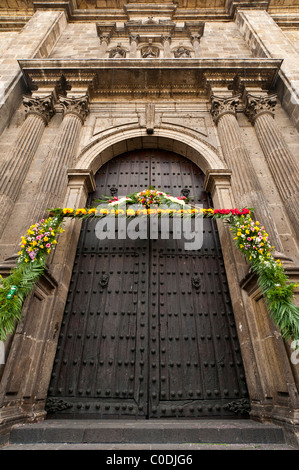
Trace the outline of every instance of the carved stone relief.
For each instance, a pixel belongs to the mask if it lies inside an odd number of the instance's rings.
[[[191,56],[191,51],[186,48],[182,46],[180,46],[175,50],[174,51],[174,57],[177,58],[190,58]]]
[[[47,124],[53,115],[54,114],[53,99],[53,95],[49,95],[45,97],[40,97],[24,96],[23,100],[23,104],[25,109],[26,116],[31,113],[37,114],[43,118]]]
[[[117,46],[109,51],[109,58],[125,58],[126,56],[126,50],[124,48],[123,49],[119,43]]]
[[[160,52],[158,47],[153,45],[154,44],[149,43],[148,45],[141,48],[141,57],[144,58],[156,58],[159,56],[159,52]]]

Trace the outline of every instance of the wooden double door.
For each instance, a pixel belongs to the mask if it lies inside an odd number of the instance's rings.
[[[216,224],[212,219],[203,219],[203,246],[198,250],[186,249],[184,238],[154,239],[146,237],[133,240],[119,237],[116,229],[115,239],[98,239],[95,234],[96,220],[83,223],[71,280],[48,396],[49,417],[150,418],[180,418],[235,417],[234,404],[247,398],[247,392],[242,362]],[[203,190],[203,173],[190,161],[174,153],[157,150],[141,150],[127,153],[110,161],[102,167],[96,175],[97,188],[90,201],[117,190],[119,197],[152,185],[175,196],[180,196],[182,190],[188,190],[196,203],[211,208],[210,196]]]

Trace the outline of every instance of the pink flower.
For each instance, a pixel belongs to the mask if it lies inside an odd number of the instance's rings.
[[[51,246],[50,242],[49,244],[48,242],[46,245],[46,248],[50,248]]]
[[[251,237],[248,237],[247,240],[250,241],[251,241]]]
[[[37,235],[36,239],[39,240],[42,238],[42,235]]]

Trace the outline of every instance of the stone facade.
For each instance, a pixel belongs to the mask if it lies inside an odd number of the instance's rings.
[[[0,12],[2,23],[0,34],[0,165],[1,169],[0,190],[1,209],[0,222],[0,271],[4,276],[13,265],[20,238],[28,226],[44,215],[47,207],[63,204],[67,207],[84,206],[88,195],[95,188],[94,175],[103,164],[112,158],[130,150],[155,148],[173,151],[193,161],[205,174],[205,188],[211,193],[215,207],[255,206],[258,219],[263,220],[291,279],[299,280],[298,221],[299,86],[298,7],[294,2],[253,2],[251,8],[239,2],[216,2],[138,3],[121,4],[115,1],[84,1],[46,2],[18,0],[8,2]],[[5,343],[5,364],[0,365],[0,422],[3,436],[12,424],[45,418],[44,407],[80,229],[79,225],[68,222],[68,235],[50,258],[48,271],[24,306],[23,317],[14,336]],[[219,232],[249,390],[252,418],[278,423],[284,427],[291,442],[298,445],[299,405],[299,366],[291,361],[292,346],[284,342],[272,323],[254,279],[234,247],[227,229],[219,224]]]

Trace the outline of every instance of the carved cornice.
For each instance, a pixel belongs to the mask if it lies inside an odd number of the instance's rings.
[[[277,105],[277,94],[272,95],[268,95],[262,96],[258,95],[254,95],[250,93],[247,93],[246,96],[245,113],[253,125],[257,117],[263,114],[269,114],[274,118],[276,103]]]
[[[23,104],[25,108],[25,120],[28,115],[33,114],[37,115],[43,119],[46,125],[47,125],[54,113],[54,109],[53,96],[51,93],[49,96],[43,97],[23,96]]]
[[[146,60],[128,57],[124,59],[69,59],[28,59],[19,61],[26,82],[30,88],[36,90],[37,95],[39,89],[54,87],[58,80],[63,75],[71,93],[78,89],[86,87],[91,101],[99,99],[105,99],[115,95],[148,96],[149,94],[164,97],[166,92],[178,97],[181,92],[199,96],[205,96],[209,98],[212,88],[228,88],[237,94],[238,90],[233,88],[237,77],[242,80],[242,87],[250,86],[259,80],[260,86],[264,89],[271,89],[275,81],[281,64],[281,60],[273,59],[219,59],[175,58]],[[158,70],[160,79],[156,80]]]
[[[212,103],[210,112],[212,116],[215,123],[218,124],[220,117],[221,117],[226,114],[231,114],[236,115],[236,107],[237,107],[239,103],[239,99],[240,95],[235,96],[231,97],[221,97],[213,95],[211,97],[211,103]]]
[[[89,100],[88,95],[82,95],[84,96],[76,97],[67,97],[61,96],[59,97],[59,101],[63,108],[64,117],[68,114],[73,114],[80,118],[83,124],[86,118],[89,111]]]

